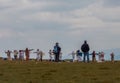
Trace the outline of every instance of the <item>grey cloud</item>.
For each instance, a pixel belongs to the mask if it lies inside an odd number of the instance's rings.
[[[43,8],[43,11],[51,11],[53,12],[56,11],[54,12],[59,11],[69,11],[80,8],[83,8],[95,2],[97,0],[86,0],[88,1],[84,0],[30,0],[30,2],[35,3],[39,3],[43,2],[50,3],[54,3],[54,5],[50,5]]]
[[[120,22],[120,19],[118,18],[113,18],[107,17],[103,17],[101,18],[103,22],[108,22],[113,23],[118,22],[116,23]]]
[[[96,1],[94,0],[87,1],[83,0],[73,0],[75,1],[71,0],[58,0],[60,1],[52,0],[54,1],[58,4],[50,7],[45,8],[46,11],[69,11],[77,9],[80,9],[81,7],[81,9],[93,3],[94,2]]]
[[[101,28],[98,22],[98,27],[92,28],[93,26],[90,24],[87,25],[91,25],[86,28],[82,27],[82,28],[78,26],[78,28],[73,27],[72,29],[70,28],[73,21],[74,26],[75,25],[80,24],[81,27],[83,20],[84,20],[85,25],[87,24],[86,21],[88,21],[87,17],[85,16],[81,18],[78,13],[76,18],[75,16],[74,18],[74,12],[71,16],[69,12],[78,9],[80,9],[80,11],[85,8],[87,8],[90,4],[91,6],[94,2],[98,2],[95,0],[27,0],[30,1],[30,5],[29,3],[27,7],[25,4],[23,6],[18,0],[14,0],[10,2],[11,3],[1,6],[0,4],[0,9],[3,11],[0,11],[0,28],[8,28],[14,31],[16,36],[11,38],[1,40],[1,42],[3,45],[1,47],[23,47],[29,45],[31,46],[31,43],[27,44],[30,41],[33,41],[32,47],[40,45],[46,48],[48,48],[47,44],[49,44],[49,41],[59,41],[66,45],[65,49],[69,49],[70,50],[65,50],[67,51],[71,50],[74,46],[74,44],[84,40],[84,39],[88,39],[89,41],[93,41],[90,43],[95,43],[96,48],[105,48],[104,45],[107,47],[107,45],[109,45],[112,43],[116,42],[115,47],[117,43],[118,45],[120,40],[118,38],[120,35],[112,34],[112,30],[108,32],[108,26],[106,30],[104,29],[106,26],[106,25]],[[63,16],[66,22],[67,20],[68,22],[69,23],[65,22],[66,23],[62,22],[60,18],[56,19],[58,20],[61,22],[56,22],[56,20],[53,23],[52,19],[46,21],[29,19],[27,20],[26,20],[22,18],[29,15],[30,16],[34,13],[43,12],[52,12],[53,15],[55,11],[59,13],[64,12],[65,15]],[[109,22],[119,22],[119,16],[114,17],[112,14],[110,16],[104,15],[104,12],[103,12],[99,11],[102,15],[99,14],[99,12],[92,15],[93,16],[88,16],[89,19],[89,17],[93,18],[92,17],[98,18],[103,20],[102,22],[104,23]],[[102,0],[105,1],[103,9],[107,7],[108,6],[112,7],[114,6],[118,6],[120,1],[120,0]],[[40,2],[43,1],[41,2],[52,3],[57,3],[53,5],[52,4],[48,5],[45,5],[41,7]],[[110,43],[108,43],[107,38],[109,39]],[[84,10],[86,11],[88,11],[84,13],[88,13],[90,11]],[[93,7],[93,14],[95,10]],[[113,18],[112,19],[109,17],[113,16]],[[5,42],[8,45],[4,45]],[[31,4],[33,4],[35,5],[31,6]],[[19,34],[20,32],[22,35],[22,36]],[[26,40],[27,37],[29,41]],[[42,37],[42,43],[41,41],[40,37],[41,39]],[[37,6],[35,4],[38,3]],[[97,21],[95,20],[97,19],[93,20],[93,21]],[[120,26],[115,25],[118,27]],[[8,43],[6,42],[11,41]],[[14,3],[14,4],[12,3],[13,1]],[[94,25],[95,22],[93,22]],[[24,36],[25,34],[25,38]],[[45,38],[44,36],[45,34]],[[101,45],[102,43],[102,47]]]
[[[120,0],[103,0],[104,2],[103,6],[108,7],[115,7],[120,6]]]

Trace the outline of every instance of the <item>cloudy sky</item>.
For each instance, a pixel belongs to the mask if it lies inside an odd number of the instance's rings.
[[[61,47],[62,47],[63,54],[65,55],[73,50],[79,49],[82,44],[84,40],[87,40],[91,48],[91,52],[93,50],[98,50],[96,51],[107,49],[116,48],[120,48],[120,0],[0,0],[0,51],[3,52],[4,50],[11,49],[9,50],[18,49],[24,49],[27,47],[36,49],[38,48],[46,52],[50,49],[52,49],[55,43],[55,42],[59,42]]]

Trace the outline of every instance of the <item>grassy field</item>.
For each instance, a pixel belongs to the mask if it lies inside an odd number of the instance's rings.
[[[36,63],[35,61],[31,61],[27,62],[26,61],[22,62],[18,61],[2,61],[1,59],[0,64],[0,83],[120,83],[120,62],[116,62],[114,63],[110,62],[100,63],[72,63],[64,62],[60,63],[46,62],[40,62]]]

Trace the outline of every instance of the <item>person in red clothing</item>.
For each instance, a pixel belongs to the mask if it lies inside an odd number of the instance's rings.
[[[101,52],[101,61],[104,62],[105,61],[104,56],[105,55],[104,52]]]
[[[93,51],[92,56],[92,62],[95,62],[96,60],[96,55],[95,51]]]
[[[26,61],[28,61],[30,56],[30,51],[34,50],[32,49],[30,49],[26,48],[25,51]]]

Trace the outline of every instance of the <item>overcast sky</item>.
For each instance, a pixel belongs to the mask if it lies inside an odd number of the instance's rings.
[[[59,42],[63,52],[65,55],[73,50],[81,49],[80,48],[84,40],[87,40],[91,48],[91,52],[93,50],[98,50],[96,51],[107,49],[116,48],[120,48],[120,0],[0,0],[0,47],[1,51],[2,51],[10,49],[10,50],[17,49],[24,49],[27,47],[36,49],[38,48],[46,52],[50,49],[53,49],[55,42]]]

